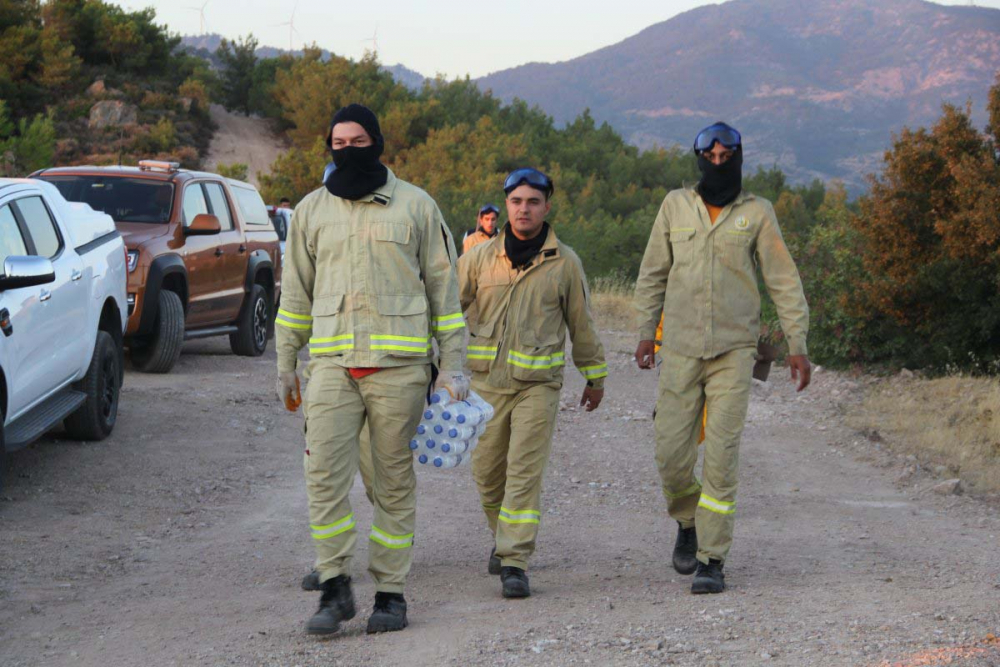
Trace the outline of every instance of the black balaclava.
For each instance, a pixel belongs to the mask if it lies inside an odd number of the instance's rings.
[[[514,268],[519,269],[530,263],[533,258],[539,253],[547,238],[550,229],[547,222],[543,222],[542,230],[533,238],[526,240],[518,239],[514,234],[508,221],[505,227],[505,237],[504,242],[506,255]]]
[[[325,143],[330,148],[335,168],[324,178],[324,185],[331,194],[349,200],[357,200],[379,188],[387,182],[388,170],[379,160],[384,148],[384,141],[377,118],[371,110],[359,104],[351,104],[342,108],[334,115]],[[353,121],[361,125],[373,140],[372,145],[365,147],[348,146],[337,150],[332,149],[332,130],[337,123]]]
[[[705,202],[714,206],[723,207],[736,199],[742,188],[742,168],[743,158],[742,149],[740,145],[735,151],[732,157],[724,163],[719,165],[714,164],[699,153],[697,157],[698,167],[702,175],[697,187],[697,192]]]

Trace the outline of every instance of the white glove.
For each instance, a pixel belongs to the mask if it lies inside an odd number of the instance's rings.
[[[295,412],[301,403],[301,395],[299,382],[297,374],[293,371],[288,371],[284,372],[279,372],[276,387],[279,401],[284,404],[288,411]]]
[[[463,401],[468,397],[470,386],[469,379],[462,373],[449,373],[440,375],[437,381],[437,389],[443,388],[447,390],[454,401]]]

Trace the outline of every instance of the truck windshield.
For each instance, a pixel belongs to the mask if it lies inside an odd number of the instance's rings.
[[[161,224],[169,222],[173,203],[174,184],[142,179],[112,176],[72,175],[43,175],[41,179],[53,184],[68,201],[87,203],[95,210],[106,213],[117,222],[131,222]]]

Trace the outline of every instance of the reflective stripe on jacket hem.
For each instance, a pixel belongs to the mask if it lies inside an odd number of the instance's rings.
[[[467,359],[471,359],[492,360],[496,358],[498,350],[498,346],[477,346],[469,345],[467,348]]]
[[[563,352],[554,353],[550,355],[532,356],[510,350],[508,354],[507,363],[519,367],[529,369],[549,369],[565,365],[565,356]]]
[[[412,352],[424,353],[425,354],[431,351],[430,337],[413,337],[382,334],[372,334],[370,337],[370,350],[388,350]]]
[[[338,335],[340,336],[329,337],[309,338],[309,350],[311,354],[317,354],[334,352],[350,350],[354,349],[353,334]]]

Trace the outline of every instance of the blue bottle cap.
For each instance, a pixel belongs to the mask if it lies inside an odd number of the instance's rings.
[[[446,411],[442,412],[441,416],[443,420],[447,421],[451,419],[451,414],[449,411]]]
[[[434,415],[432,411],[427,409],[424,413],[424,419],[428,420],[433,419]]]
[[[458,430],[453,428],[449,430],[449,437],[454,438],[458,436]]]
[[[461,424],[463,424],[466,422],[466,418],[464,414],[460,414],[456,417],[456,421]]]
[[[436,457],[433,462],[434,467],[441,467],[441,466],[443,462],[441,458],[440,457]]]
[[[421,464],[426,464],[428,460],[428,459],[427,455],[423,454],[419,455],[418,460]]]
[[[430,403],[433,404],[439,403],[441,401],[441,397],[439,393],[436,392],[430,396]]]
[[[415,450],[419,447],[419,443],[415,440],[411,440],[409,444],[409,446],[411,450]]]
[[[425,443],[428,449],[432,449],[436,446],[436,442],[432,439],[428,439]]]
[[[417,434],[422,435],[426,433],[426,428],[423,424],[419,424],[417,428]]]
[[[439,425],[435,425],[433,429],[436,434],[442,434],[444,430],[442,425],[438,424]]]
[[[441,451],[446,453],[450,452],[452,446],[448,443],[443,443],[441,447]]]

